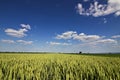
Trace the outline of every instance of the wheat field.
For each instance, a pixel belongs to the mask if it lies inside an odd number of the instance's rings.
[[[86,55],[81,55],[63,54],[34,54],[36,53],[30,54],[19,54],[21,53],[15,54],[8,54],[1,53],[0,56],[0,80],[120,80],[120,57],[112,57],[96,56],[90,55],[92,56]]]

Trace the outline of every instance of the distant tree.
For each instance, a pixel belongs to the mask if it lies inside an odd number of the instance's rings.
[[[80,51],[79,54],[82,54],[82,51]]]
[[[108,54],[112,54],[110,51]]]

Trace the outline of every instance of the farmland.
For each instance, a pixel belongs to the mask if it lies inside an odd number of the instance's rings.
[[[34,54],[23,53],[25,54],[17,53],[13,53],[15,54],[9,53],[0,53],[0,80],[120,80],[120,55],[117,54],[117,56],[111,57],[114,55],[96,55],[83,55],[61,54],[38,54],[32,53]]]

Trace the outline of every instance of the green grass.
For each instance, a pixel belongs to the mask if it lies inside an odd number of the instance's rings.
[[[34,54],[19,54],[21,53],[15,54],[1,53],[0,56],[0,80],[120,80],[120,57],[110,57],[109,55],[104,57],[103,55],[98,56],[94,55],[81,55],[63,54],[38,54],[32,53]]]

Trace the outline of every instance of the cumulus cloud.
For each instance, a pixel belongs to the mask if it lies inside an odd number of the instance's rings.
[[[12,36],[12,37],[16,37],[20,38],[25,36],[28,35],[24,33],[28,31],[29,30],[23,29],[16,30],[14,29],[9,28],[5,30],[6,34]]]
[[[17,40],[17,42],[25,45],[29,45],[33,43],[33,41],[29,41],[21,40]]]
[[[5,31],[6,34],[10,36],[20,38],[28,35],[24,32],[28,32],[28,29],[32,29],[30,27],[30,25],[21,24],[21,26],[22,28],[18,30],[13,29],[11,28],[7,28]]]
[[[115,35],[110,38],[120,38],[120,35]]]
[[[83,33],[78,34],[80,35],[77,34],[73,36],[73,39],[79,40],[84,42],[88,42],[98,40],[102,38],[103,37],[101,37],[97,35],[87,35]]]
[[[31,29],[30,25],[28,24],[20,24],[20,26],[27,29]]]
[[[50,45],[61,45],[65,46],[72,45],[70,43],[66,43],[54,42],[49,42]]]
[[[68,31],[61,34],[62,35],[58,35],[57,34],[56,39],[71,39],[74,34],[76,34],[76,32],[74,31]]]
[[[68,31],[61,34],[62,35],[58,35],[57,34],[56,39],[70,39],[79,40],[85,42],[90,41],[94,41],[99,39],[102,38],[101,36],[97,35],[86,35],[85,33],[81,33],[79,34],[75,31]]]
[[[12,44],[16,42],[13,40],[6,40],[5,39],[1,40],[2,42]]]
[[[116,16],[120,16],[120,11],[119,11],[115,13]]]
[[[63,33],[59,36],[63,36],[58,39],[60,39],[71,40],[69,39],[74,40],[81,41],[80,44],[83,45],[91,45],[104,44],[117,44],[117,41],[113,39],[109,38],[105,38],[105,36],[93,35],[88,35],[84,33],[80,33],[79,35],[76,31],[68,31]],[[51,45],[68,45],[71,43],[66,43],[68,44],[64,43],[54,42],[50,42]],[[113,38],[119,38],[120,36],[120,35],[115,35],[117,36],[113,36]],[[69,32],[69,36],[68,38],[68,34]],[[64,35],[67,34],[67,36]],[[58,38],[58,35],[57,36]]]
[[[120,0],[108,0],[107,3],[108,4],[99,4],[99,2],[95,1],[94,3],[90,3],[90,7],[87,9],[85,9],[81,3],[78,3],[77,7],[77,11],[78,11],[80,15],[88,16],[92,16],[96,17],[103,16],[111,14],[116,14],[114,15],[119,16],[120,14]]]

